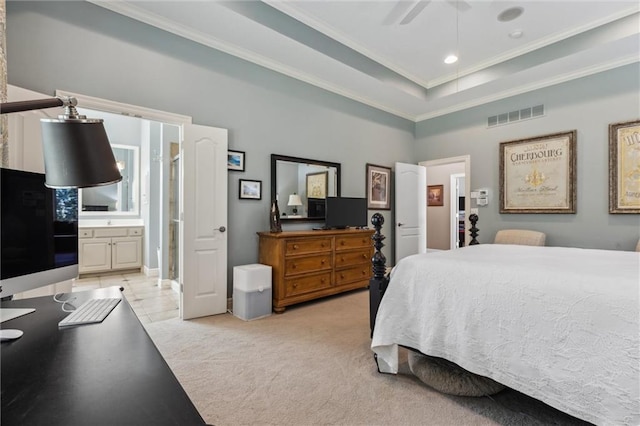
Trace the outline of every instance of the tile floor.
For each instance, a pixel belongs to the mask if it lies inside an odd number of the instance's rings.
[[[79,291],[114,286],[120,286],[124,288],[123,293],[142,323],[149,323],[179,317],[179,295],[170,288],[158,288],[158,277],[148,277],[143,273],[137,272],[130,273],[114,274],[86,277],[74,280],[72,291]]]

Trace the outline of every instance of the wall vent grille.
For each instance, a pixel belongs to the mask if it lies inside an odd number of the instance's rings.
[[[539,105],[535,106],[529,107],[507,113],[503,113],[488,117],[487,124],[488,127],[492,127],[509,124],[515,122],[539,117],[544,116],[544,105]]]

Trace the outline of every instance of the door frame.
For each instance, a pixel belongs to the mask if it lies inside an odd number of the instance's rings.
[[[459,233],[459,220],[458,215],[460,211],[458,207],[459,200],[458,185],[458,179],[467,177],[464,173],[455,173],[450,175],[450,212],[451,224],[450,247],[451,249],[455,248],[459,248],[458,244],[459,238],[458,231]],[[466,203],[466,197],[465,199],[465,205]],[[466,210],[465,215],[466,217]]]
[[[470,155],[462,155],[464,156],[451,157],[432,160],[427,160],[417,163],[429,169],[429,167],[458,163],[464,163],[465,167],[465,220],[465,245],[467,245],[470,240],[469,227],[470,229],[469,215],[468,213],[471,207],[470,199],[471,191],[470,179],[471,169],[471,162]],[[427,234],[427,240],[428,238],[428,232]]]

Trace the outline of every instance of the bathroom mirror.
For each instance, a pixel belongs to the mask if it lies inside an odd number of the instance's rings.
[[[79,190],[80,217],[124,215],[133,216],[139,214],[139,147],[133,146],[112,144],[113,153],[118,167],[123,178],[119,183],[89,188],[83,188]]]
[[[323,221],[325,217],[325,198],[329,196],[340,196],[340,164],[331,162],[271,154],[271,201],[277,199],[282,221]]]

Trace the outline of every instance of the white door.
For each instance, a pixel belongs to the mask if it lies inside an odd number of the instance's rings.
[[[184,136],[181,146],[182,171],[181,206],[181,245],[180,266],[181,274],[180,311],[183,319],[187,319],[217,314],[226,312],[227,302],[227,158],[228,130],[196,125],[184,125]]]
[[[409,255],[426,252],[426,216],[427,212],[426,205],[426,168],[422,166],[413,164],[395,163],[395,216],[396,220],[395,229],[395,263],[397,264],[399,260]]]

